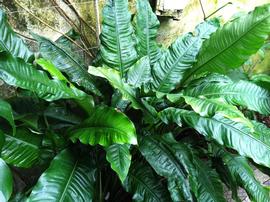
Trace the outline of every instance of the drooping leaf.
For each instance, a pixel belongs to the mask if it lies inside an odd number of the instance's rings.
[[[23,59],[27,62],[32,62],[34,58],[34,56],[33,54],[24,43],[14,32],[10,26],[7,21],[7,17],[5,13],[0,8],[0,31],[1,29],[0,36],[0,50],[6,51],[7,52],[11,54],[15,57],[18,57]]]
[[[266,201],[264,202],[270,201],[270,195],[269,190],[265,187],[264,187],[258,182],[254,176],[253,170],[248,163],[247,159],[245,157],[234,155],[224,151],[225,150],[221,150],[218,152],[218,156],[223,160],[224,164],[228,169],[228,170],[234,178],[235,181],[242,187],[246,190],[249,196],[252,201]]]
[[[55,43],[44,37],[38,36],[39,35],[34,35],[34,37],[38,40],[39,44],[39,50],[44,58],[49,61],[53,63],[59,70],[67,74],[70,80],[71,81],[78,84],[78,85],[83,87],[87,90],[98,95],[100,95],[100,94],[99,90],[95,86],[93,78],[87,72],[87,68],[84,66],[82,61],[79,61],[75,60],[76,56],[72,55],[75,54],[61,47]]]
[[[0,100],[0,117],[1,117],[7,120],[12,127],[13,129],[13,134],[15,134],[16,130],[16,126],[15,126],[13,114],[12,109],[9,103],[1,99]]]
[[[131,162],[131,156],[129,150],[129,145],[123,144],[125,145],[116,144],[114,144],[106,148],[106,157],[107,161],[111,164],[111,168],[117,173],[122,183],[123,183],[127,176]]]
[[[162,93],[167,93],[174,89],[178,85],[182,79],[186,71],[191,68],[196,61],[197,54],[198,54],[204,39],[208,38],[217,28],[217,24],[211,21],[209,22],[205,22],[197,26],[195,33],[188,33],[178,38],[169,48],[165,53],[164,51],[162,58],[156,62],[153,66],[152,72],[153,78],[153,88],[157,91],[164,92]]]
[[[253,125],[250,120],[245,117],[243,113],[234,106],[226,103],[222,100],[211,99],[197,98],[187,96],[183,96],[185,100],[185,102],[191,106],[194,111],[202,116],[208,117],[212,117],[216,114],[220,114],[225,117],[230,119],[236,122],[240,122],[253,129]]]
[[[26,129],[17,129],[17,131],[15,135],[11,135],[5,134],[5,143],[2,149],[1,156],[7,163],[13,165],[17,167],[28,168],[35,164],[38,160],[40,154],[40,150],[39,147],[41,143],[41,137],[36,134],[32,134],[31,132]]]
[[[184,123],[197,130],[201,134],[209,138],[216,140],[220,144],[238,151],[240,155],[252,158],[256,163],[264,165],[270,167],[270,145],[269,136],[266,132],[262,133],[254,132],[251,129],[239,122],[236,122],[217,114],[212,117],[203,117],[196,113],[195,112],[181,109],[171,108],[163,110],[160,114],[161,119],[166,123],[171,122],[179,123]]]
[[[256,74],[251,76],[251,81],[253,82],[257,85],[262,87],[263,88],[268,90],[269,92],[270,90],[270,76],[266,74]]]
[[[262,6],[258,7],[253,11],[245,15],[243,15],[227,23],[222,27],[217,30],[203,45],[202,49],[198,57],[198,60],[194,67],[187,72],[183,80],[187,80],[192,76],[204,72],[213,72],[226,73],[229,69],[236,68],[240,67],[252,54],[256,53],[258,49],[262,46],[264,42],[267,38],[270,32],[270,3]]]
[[[103,14],[102,31],[100,37],[101,44],[100,51],[103,62],[108,66],[115,69],[119,70],[121,78],[123,78],[124,72],[130,67],[134,64],[137,59],[137,53],[135,47],[135,43],[133,39],[133,28],[130,21],[131,19],[131,15],[128,10],[128,0],[109,0],[105,6],[103,10]]]
[[[158,178],[152,169],[148,164],[138,162],[134,162],[131,166],[129,174],[124,183],[124,186],[127,191],[133,194],[133,200],[137,202],[166,202],[171,201],[168,191],[165,186],[161,183],[161,178]]]
[[[151,70],[150,66],[149,59],[148,57],[143,57],[139,60],[129,69],[127,77],[127,81],[131,86],[136,87],[140,87],[144,84],[147,84],[151,79]]]
[[[53,159],[49,168],[42,174],[34,188],[31,193],[28,199],[28,202],[38,202],[57,201],[61,202],[88,201],[90,202],[94,200],[94,184],[96,179],[95,174],[96,170],[89,158],[82,158],[84,157],[77,158],[68,150],[64,150]]]
[[[266,114],[266,115],[270,113],[270,92],[267,90],[251,82],[247,81],[241,80],[237,82],[234,82],[227,77],[227,80],[210,82],[200,82],[202,83],[188,88],[184,90],[184,95],[196,97],[215,98],[223,98],[230,104],[238,105],[249,108],[248,109],[260,112],[262,114]]]
[[[150,63],[151,65],[155,63],[161,56],[161,52],[159,47],[156,41],[157,33],[160,24],[158,20],[156,15],[153,12],[148,0],[139,0],[141,1],[137,1],[136,8],[137,8],[137,12],[135,18],[135,32],[138,42],[136,48],[140,57],[147,56],[149,57]]]
[[[141,152],[146,159],[153,168],[159,175],[168,178],[168,189],[170,192],[173,201],[193,201],[193,196],[190,189],[190,181],[195,180],[191,174],[189,179],[188,177],[189,171],[188,166],[194,166],[190,160],[190,155],[187,151],[186,145],[179,144],[169,136],[165,136],[161,138],[160,136],[155,136],[151,135],[143,138],[139,143],[139,148]]]
[[[59,99],[72,99],[70,98],[79,99],[83,99],[87,95],[83,92],[75,88],[69,87],[63,82],[58,80],[52,80],[47,76],[45,72],[40,71],[30,64],[25,62],[21,59],[17,58],[17,59],[13,58],[10,54],[0,53],[0,78],[4,80],[7,84],[29,90],[35,93],[40,97],[48,101],[51,101]]]
[[[115,109],[108,107],[96,107],[93,111],[89,118],[85,120],[82,124],[79,125],[70,132],[71,139],[74,143],[78,139],[83,143],[93,145],[99,144],[103,146],[109,146],[115,143],[122,144],[137,144],[136,130],[133,124],[129,119],[129,118],[122,113],[115,110]]]
[[[7,201],[8,201],[12,193],[13,187],[13,179],[12,174],[9,168],[6,164],[5,161],[0,158],[0,192],[0,201],[6,202]]]

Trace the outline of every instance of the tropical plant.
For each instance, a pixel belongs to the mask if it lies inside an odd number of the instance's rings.
[[[137,0],[137,10],[132,22],[127,0],[109,0],[103,10],[102,32],[100,37],[101,45],[97,58],[87,70],[87,66],[76,52],[72,51],[73,44],[68,39],[73,37],[71,32],[55,41],[33,34],[34,38],[39,42],[39,54],[34,54],[14,32],[8,24],[5,13],[0,10],[0,78],[10,85],[17,87],[17,95],[11,98],[0,100],[0,180],[0,201],[100,201],[181,201],[220,202],[225,201],[223,184],[230,190],[235,201],[240,201],[237,192],[238,187],[244,188],[252,201],[265,202],[270,201],[269,188],[255,179],[251,164],[269,174],[270,164],[270,128],[257,120],[261,115],[270,115],[270,76],[248,74],[239,70],[252,54],[256,53],[268,38],[270,31],[270,4],[263,5],[222,25],[215,18],[198,24],[193,33],[188,33],[181,36],[167,49],[160,46],[156,40],[159,23],[147,0]],[[24,186],[17,186],[18,179],[23,182]]]

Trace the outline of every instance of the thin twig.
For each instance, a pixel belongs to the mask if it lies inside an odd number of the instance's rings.
[[[36,19],[49,28],[54,31],[58,33],[59,33],[64,36],[69,40],[75,44],[75,45],[83,50],[84,48],[71,38],[67,35],[66,34],[59,31],[51,26],[47,23],[45,22],[41,19],[35,15],[29,10],[23,6],[16,0],[14,0],[14,2],[27,12]],[[87,54],[92,58],[93,58],[93,55],[89,52],[86,51]]]
[[[99,37],[101,31],[100,30],[100,26],[99,11],[99,4],[98,0],[94,0],[95,13],[96,21],[96,41],[98,46],[100,44]]]
[[[199,0],[200,6],[203,14],[204,20],[206,19],[206,15],[204,10],[203,5],[201,1],[202,0]]]
[[[234,4],[231,2],[229,2],[225,4],[209,15],[205,18],[205,20],[209,18],[225,7],[228,5]]]
[[[14,30],[15,33],[28,40],[33,42],[38,43],[35,39],[29,37],[19,32],[15,31]]]

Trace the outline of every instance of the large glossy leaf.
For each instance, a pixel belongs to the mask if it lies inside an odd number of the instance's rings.
[[[151,74],[151,69],[149,61],[149,59],[146,55],[146,57],[143,57],[139,60],[129,69],[127,77],[127,81],[131,86],[136,87],[140,87],[144,84],[146,84],[152,79]]]
[[[0,36],[0,50],[2,50],[8,52],[14,56],[14,57],[18,57],[23,59],[28,62],[30,62],[34,59],[34,55],[33,54],[24,43],[14,32],[10,26],[7,21],[7,17],[5,13],[0,9],[0,31],[1,29]]]
[[[17,129],[17,131],[15,135],[11,135],[5,134],[5,143],[2,149],[1,156],[7,163],[15,166],[18,167],[28,168],[35,164],[38,160],[40,154],[40,150],[39,147],[41,143],[41,138],[38,134],[33,134],[29,131],[25,129]]]
[[[270,195],[269,190],[265,187],[264,187],[255,179],[252,167],[250,167],[246,158],[244,157],[231,154],[222,150],[218,152],[218,155],[223,161],[228,170],[234,178],[235,181],[242,187],[246,190],[251,200],[260,202],[261,201],[266,201],[264,202],[270,201]]]
[[[219,81],[215,81],[211,82],[203,81],[199,84],[195,86],[191,86],[184,91],[184,95],[196,97],[215,98],[224,98],[228,103],[241,106],[246,107],[251,110],[257,111],[263,114],[270,114],[270,92],[267,90],[251,82],[242,80],[234,82],[227,77],[227,78]]]
[[[72,202],[76,201],[81,202],[89,201],[89,202],[93,201],[94,195],[95,171],[96,172],[92,162],[86,158],[81,157],[77,158],[68,150],[64,150],[53,159],[49,168],[42,174],[33,190],[32,191],[27,201],[30,202],[45,202],[49,201],[56,202]]]
[[[83,92],[75,88],[66,86],[66,83],[58,80],[50,80],[46,73],[38,70],[32,65],[23,61],[22,59],[17,58],[17,59],[8,54],[0,53],[0,78],[4,80],[7,84],[19,87],[25,89],[29,90],[35,93],[40,97],[48,101],[60,99],[72,99],[70,98],[78,99],[82,99],[87,95]]]
[[[4,161],[0,158],[0,192],[0,201],[4,202],[8,201],[12,193],[13,187],[13,181],[12,174],[9,168]]]
[[[193,68],[188,71],[184,79],[185,80],[194,75],[204,72],[213,72],[226,73],[230,69],[239,67],[254,53],[262,46],[264,42],[267,38],[270,32],[270,4],[268,4],[258,7],[253,11],[246,15],[243,15],[227,23],[222,27],[215,32],[203,45],[202,49],[198,57],[198,61]]]
[[[156,15],[153,12],[148,0],[139,0],[141,1],[137,1],[137,6],[136,4],[137,12],[135,18],[135,33],[138,41],[137,44],[136,48],[140,57],[147,56],[148,56],[150,60],[150,64],[154,64],[161,56],[161,51],[156,41],[157,34],[160,23],[159,22]]]
[[[36,35],[33,36],[38,40],[39,44],[39,50],[44,58],[51,62],[61,71],[67,74],[70,80],[71,81],[78,84],[80,86],[84,87],[85,89],[98,95],[100,95],[100,94],[99,90],[95,86],[93,78],[87,72],[87,68],[83,65],[83,61],[80,61],[76,60],[76,56],[70,51],[61,47],[55,43],[50,40],[40,36]]]
[[[131,166],[130,171],[127,178],[124,183],[124,186],[127,191],[133,194],[133,200],[137,202],[167,202],[171,201],[168,190],[166,188],[161,182],[162,179],[157,176],[156,175],[152,169],[148,164],[139,162],[134,162]]]
[[[220,144],[238,151],[240,155],[252,158],[256,163],[264,165],[270,167],[270,147],[269,134],[265,131],[261,133],[254,131],[254,132],[248,127],[239,122],[236,122],[227,118],[226,118],[219,114],[217,114],[212,117],[203,117],[193,111],[189,111],[181,109],[172,108],[168,108],[161,112],[160,115],[163,121],[167,123],[171,121],[179,124],[182,122],[196,129],[200,133],[205,136],[211,139],[215,140]]]
[[[129,150],[129,145],[123,144],[125,145],[116,144],[114,144],[106,148],[106,157],[107,161],[111,164],[111,168],[117,173],[122,183],[125,180],[129,171],[129,169],[131,162],[131,156]]]
[[[7,120],[12,127],[13,129],[13,134],[15,134],[16,130],[12,109],[9,103],[1,99],[0,100],[0,117],[1,117]]]
[[[137,59],[137,53],[135,47],[135,43],[133,39],[133,28],[130,21],[131,19],[131,15],[128,10],[128,0],[109,0],[105,6],[103,10],[102,32],[100,36],[101,44],[100,50],[102,59],[105,64],[112,68],[114,68],[120,71],[121,78],[123,78],[124,72],[130,67],[134,64]]]
[[[99,144],[103,146],[109,146],[115,143],[122,144],[137,144],[137,140],[135,127],[128,117],[122,113],[115,110],[115,109],[108,107],[96,107],[93,111],[89,118],[85,120],[82,124],[79,125],[70,132],[71,140],[75,142],[78,138],[82,143],[93,145]]]
[[[139,148],[141,152],[146,159],[158,174],[168,179],[168,188],[172,197],[173,201],[193,201],[193,196],[190,189],[190,181],[194,180],[195,176],[190,175],[190,178],[188,178],[189,170],[187,167],[192,167],[193,165],[190,160],[190,156],[185,145],[179,144],[169,136],[167,135],[163,137],[157,136],[149,136],[142,138],[139,143]]]
[[[196,31],[195,29],[195,34],[188,33],[183,36],[179,37],[169,48],[165,53],[164,51],[162,58],[155,63],[152,70],[153,80],[153,88],[157,91],[167,93],[174,89],[176,86],[182,79],[185,72],[192,67],[192,66],[196,61],[196,57],[201,47],[203,41],[211,35],[217,28],[217,24],[214,20],[209,22],[205,22],[197,26]]]

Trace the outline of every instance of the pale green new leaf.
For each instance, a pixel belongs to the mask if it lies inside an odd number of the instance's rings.
[[[228,22],[222,27],[217,30],[203,45],[202,49],[198,57],[198,60],[194,67],[188,71],[183,80],[188,80],[191,76],[204,72],[213,72],[226,73],[229,69],[236,68],[240,67],[251,55],[257,52],[259,48],[263,45],[264,41],[268,38],[270,31],[270,3],[262,6],[258,7],[253,11],[245,15],[241,15],[240,17]]]
[[[137,44],[136,48],[140,57],[147,56],[149,57],[151,65],[155,63],[161,56],[161,51],[158,45],[156,40],[158,29],[160,24],[149,3],[148,0],[138,0],[136,6],[137,10],[135,18],[135,33],[138,41]]]
[[[51,101],[61,99],[84,99],[86,95],[85,93],[75,88],[68,87],[65,82],[57,80],[51,80],[45,72],[37,70],[34,66],[26,62],[19,58],[13,58],[10,54],[0,53],[0,78],[4,80],[7,84],[29,90],[37,94],[41,98],[46,99],[44,100]]]
[[[0,158],[0,192],[0,201],[3,202],[7,202],[9,199],[12,193],[13,187],[13,179],[12,174],[8,166],[9,165],[6,165],[5,161]]]
[[[135,127],[133,123],[129,119],[126,115],[112,108],[108,107],[96,107],[85,121],[70,131],[70,139],[74,142],[78,139],[83,143],[93,145],[99,144],[103,146],[109,146],[116,143],[121,144],[137,144],[137,140]]]
[[[84,87],[85,89],[98,95],[100,95],[100,93],[96,86],[95,86],[93,78],[87,72],[87,67],[83,65],[83,61],[76,60],[76,55],[75,57],[74,53],[69,50],[64,48],[48,39],[44,37],[36,35],[33,36],[38,40],[39,44],[39,50],[44,58],[49,61],[53,63],[60,71],[66,73],[71,81],[78,84],[80,86]]]
[[[32,166],[37,162],[40,155],[40,150],[39,146],[41,145],[41,141],[42,141],[40,136],[32,133],[26,129],[17,129],[17,131],[15,135],[13,135],[5,134],[5,143],[3,146],[1,154],[1,158],[3,158],[7,163],[17,167],[28,168]]]
[[[165,93],[167,93],[171,91],[179,84],[183,77],[185,72],[192,67],[196,60],[197,55],[205,38],[209,38],[212,33],[216,31],[218,25],[214,22],[210,21],[209,22],[205,22],[201,24],[196,27],[195,34],[191,33],[188,33],[178,38],[169,48],[165,53],[164,51],[162,58],[155,63],[152,70],[153,82],[152,86],[154,90]]]
[[[171,108],[163,110],[160,114],[161,119],[166,123],[172,122],[179,123],[179,122],[184,123],[192,127],[200,133],[208,138],[215,140],[220,144],[238,151],[240,155],[252,158],[256,163],[264,165],[270,168],[270,145],[269,136],[266,132],[260,133],[253,131],[248,127],[239,122],[234,121],[217,114],[212,117],[203,117],[196,113],[195,112],[181,109]]]
[[[133,198],[132,199],[137,202],[167,202],[171,201],[169,193],[165,186],[161,183],[162,179],[157,176],[149,165],[145,163],[139,162],[138,163],[137,161],[132,163],[129,173],[124,183],[124,188],[125,186],[126,191],[133,194]]]
[[[100,51],[103,62],[108,66],[112,68],[116,69],[120,71],[121,78],[123,78],[124,73],[136,62],[137,58],[137,53],[135,47],[135,43],[133,39],[133,28],[130,21],[131,19],[131,15],[128,10],[128,0],[109,0],[105,6],[103,10],[103,14],[102,31],[100,37],[101,44]]]
[[[123,183],[127,176],[131,162],[131,155],[129,151],[129,145],[124,144],[122,145],[118,144],[114,144],[106,148],[106,157],[107,161],[111,164],[111,168],[117,173],[122,183]]]
[[[1,117],[7,120],[12,127],[13,129],[13,134],[15,134],[16,130],[16,126],[15,126],[13,114],[12,109],[9,103],[1,99],[0,100],[0,117]]]
[[[77,158],[68,150],[64,150],[55,157],[51,163],[48,169],[42,174],[37,183],[33,189],[27,201],[28,202],[45,202],[49,201],[54,202],[89,202],[93,201],[94,197],[94,184],[96,179],[95,175],[96,169],[92,163],[89,158],[81,157]]]
[[[0,36],[0,51],[1,53],[1,50],[5,51],[11,54],[15,57],[18,57],[25,60],[26,62],[30,62],[34,59],[34,55],[33,54],[24,43],[22,39],[17,36],[14,32],[10,26],[7,21],[7,17],[5,13],[0,9],[0,31],[1,29]]]
[[[143,57],[134,64],[129,70],[127,76],[127,83],[134,87],[140,87],[144,84],[146,84],[152,79],[151,74],[151,69],[149,61],[149,59],[146,55],[146,57]]]

